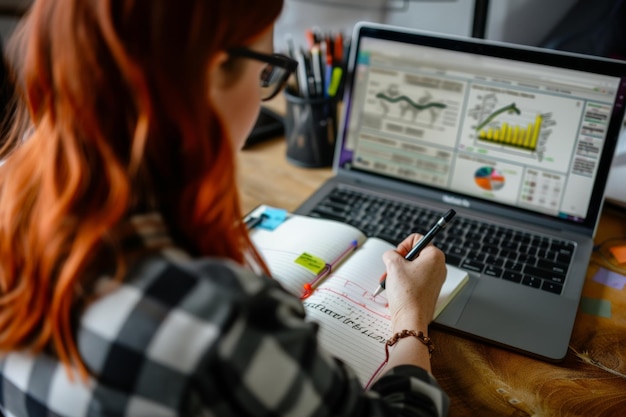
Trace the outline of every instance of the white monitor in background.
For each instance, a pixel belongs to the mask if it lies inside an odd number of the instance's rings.
[[[605,196],[607,202],[626,207],[626,128],[623,128],[616,150],[612,165],[610,176],[606,187]]]
[[[424,30],[467,36],[472,35],[476,0],[456,0],[452,1],[430,0],[411,1],[407,0],[285,0],[283,11],[275,26],[275,44],[278,49],[284,49],[285,39],[287,34],[293,38],[295,45],[306,46],[304,32],[306,28],[318,27],[324,31],[336,32],[340,31],[347,36],[351,34],[355,24],[360,21],[367,21],[384,23]]]
[[[300,0],[286,0],[281,14],[274,28],[274,42],[277,49],[282,51],[286,46],[286,38],[291,37],[297,47],[306,47],[307,43],[304,30],[316,27],[324,31],[341,32],[345,35],[351,34],[355,24],[362,20],[380,22],[384,20],[388,0],[310,0],[306,1]]]

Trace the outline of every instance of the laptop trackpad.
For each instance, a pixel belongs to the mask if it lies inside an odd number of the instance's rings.
[[[574,317],[578,305],[575,301],[521,285],[487,277],[471,280],[471,291],[464,292],[462,302],[462,311],[458,311],[458,306],[452,310],[441,315],[436,322],[445,326],[508,346],[558,360],[565,355],[571,330],[571,323],[567,322],[569,317]]]
[[[450,302],[439,315],[434,322],[436,323],[451,327],[455,327],[458,321],[461,317],[467,303],[470,299],[475,287],[479,280],[475,278],[470,273],[470,278],[467,284],[463,288]]]

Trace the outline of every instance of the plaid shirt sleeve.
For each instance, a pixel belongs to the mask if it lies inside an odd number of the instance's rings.
[[[326,355],[317,344],[315,324],[304,321],[304,310],[299,300],[286,293],[276,282],[258,276],[222,260],[172,260],[169,256],[159,255],[139,264],[124,283],[116,285],[108,281],[102,296],[86,310],[81,319],[77,335],[80,351],[92,374],[90,381],[71,380],[55,358],[42,354],[33,356],[23,353],[12,353],[0,358],[0,407],[6,416],[288,416],[439,416],[447,414],[448,398],[425,370],[408,366],[392,369],[368,391],[364,391],[353,372],[337,360]]]

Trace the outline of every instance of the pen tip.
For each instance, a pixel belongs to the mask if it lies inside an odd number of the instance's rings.
[[[379,285],[373,294],[373,297],[375,297],[380,294],[383,290],[384,289],[383,287]]]

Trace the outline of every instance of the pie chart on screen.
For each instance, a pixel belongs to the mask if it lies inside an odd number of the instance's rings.
[[[492,191],[496,191],[502,189],[505,183],[505,178],[500,172],[495,169],[491,167],[481,167],[475,172],[474,179],[476,184],[481,188],[485,190]]]

